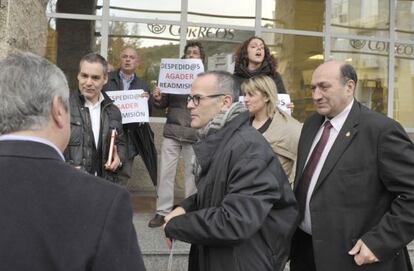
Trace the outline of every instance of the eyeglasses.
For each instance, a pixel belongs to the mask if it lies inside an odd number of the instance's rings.
[[[197,106],[199,105],[200,101],[201,100],[207,98],[214,98],[222,96],[224,96],[227,94],[215,94],[211,95],[205,95],[207,96],[199,95],[193,95],[195,96],[189,95],[187,97],[187,103],[190,103],[188,102],[193,101],[194,105]]]

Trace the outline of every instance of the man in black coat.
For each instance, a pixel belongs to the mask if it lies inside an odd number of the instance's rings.
[[[79,64],[78,83],[78,89],[71,92],[70,99],[71,129],[71,135],[69,143],[64,152],[65,160],[73,166],[84,171],[116,183],[120,183],[119,172],[122,167],[122,162],[125,162],[127,154],[125,143],[125,136],[122,127],[122,119],[120,111],[107,96],[102,94],[102,87],[107,81],[107,61],[100,55],[96,53],[90,53],[82,57]],[[110,151],[111,136],[114,129],[116,132],[114,148]],[[111,159],[109,152],[113,154]]]
[[[397,271],[412,270],[406,246],[414,238],[414,146],[399,123],[383,115],[370,110],[354,99],[357,76],[353,66],[340,61],[328,61],[317,68],[313,74],[311,83],[313,100],[317,111],[305,121],[299,142],[295,192],[302,216],[302,220],[293,238],[291,258],[291,271],[329,271],[333,270],[344,271],[354,270]]]
[[[254,270],[269,271],[279,271],[283,270],[288,257],[291,237],[296,226],[297,217],[296,202],[286,176],[276,155],[261,134],[254,128],[249,125],[250,116],[241,103],[232,103],[239,97],[231,74],[224,72],[207,72],[198,76],[193,83],[187,106],[191,112],[191,126],[200,129],[201,141],[193,145],[197,162],[195,166],[196,172],[197,193],[187,198],[175,209],[165,217],[165,233],[168,238],[181,240],[192,244],[189,259],[189,270],[212,271]]]
[[[127,147],[127,158],[120,172],[119,177],[125,186],[131,176],[133,163],[135,156],[140,155],[146,166],[152,181],[156,186],[157,180],[157,154],[154,142],[154,134],[149,124],[150,123],[130,123],[122,125],[126,135]],[[111,72],[108,75],[108,81],[102,90],[107,91],[132,90],[137,89],[142,89],[144,92],[143,96],[149,98],[149,89],[146,83],[135,74],[135,71],[139,64],[139,57],[137,49],[130,47],[125,47],[121,52],[120,59],[121,63],[119,69]],[[151,103],[148,103],[150,114],[151,112]]]
[[[70,135],[69,92],[65,76],[57,67],[43,59],[30,53],[20,53],[9,56],[0,62],[0,209],[1,214],[0,219],[0,270],[37,270],[42,271],[53,270],[112,270],[145,270],[132,221],[132,213],[129,195],[125,189],[94,176],[85,173],[65,163],[62,153],[68,143]]]

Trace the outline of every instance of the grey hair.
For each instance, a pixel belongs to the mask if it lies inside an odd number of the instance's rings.
[[[28,52],[21,52],[12,54],[0,61],[0,135],[25,130],[38,130],[47,124],[50,117],[52,106],[53,97],[60,97],[61,102],[68,111],[69,107],[69,90],[66,78],[62,71],[56,66],[45,59],[41,57]]]
[[[220,93],[228,95],[232,97],[233,98],[233,102],[237,102],[239,98],[239,90],[236,86],[235,80],[232,74],[226,71],[210,71],[199,74],[198,77],[209,75],[214,75],[216,78],[216,93]]]

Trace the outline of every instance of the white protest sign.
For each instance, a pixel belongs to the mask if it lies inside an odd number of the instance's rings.
[[[145,122],[149,122],[148,99],[147,97],[143,97],[142,95],[144,91],[141,89],[131,90],[107,91],[106,94],[113,100],[115,105],[120,109],[122,117],[122,123],[124,124],[128,123]]]
[[[291,112],[291,109],[287,107],[291,102],[290,95],[288,94],[278,94],[277,96],[278,100],[277,105],[281,110],[289,114],[290,116]]]
[[[193,81],[199,73],[204,72],[204,67],[202,61],[199,59],[161,59],[160,70],[159,76],[158,85],[162,93],[181,94],[189,94],[191,91],[191,86]]]
[[[277,101],[277,106],[283,111],[289,114],[290,116],[291,112],[291,109],[286,106],[289,105],[291,103],[290,96],[289,94],[277,94],[278,102]],[[245,101],[245,97],[243,96],[239,96],[239,101],[240,103],[244,103]]]

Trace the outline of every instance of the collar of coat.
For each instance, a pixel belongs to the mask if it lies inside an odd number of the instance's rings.
[[[217,150],[223,151],[221,146],[227,145],[227,143],[234,135],[239,129],[243,125],[249,126],[249,121],[250,115],[248,111],[246,111],[241,113],[236,116],[230,121],[225,124],[223,128],[219,130],[215,133],[209,134],[197,143],[192,146],[194,150],[196,158],[196,165],[195,165],[197,173],[201,173],[208,169],[212,161]],[[199,168],[197,171],[197,164]]]
[[[106,106],[108,104],[112,104],[113,102],[106,93],[102,91],[102,96],[103,94],[104,100],[102,102],[102,107]],[[76,96],[81,105],[84,106],[85,104],[86,99],[81,93],[79,89],[76,92]]]

